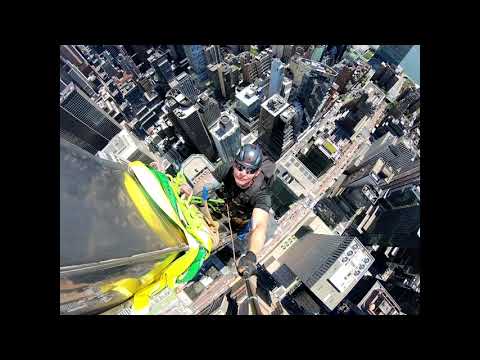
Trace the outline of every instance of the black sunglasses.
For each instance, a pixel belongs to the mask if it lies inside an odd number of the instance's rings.
[[[242,171],[245,170],[247,174],[251,174],[255,173],[258,169],[250,168],[238,163],[239,162],[235,162],[234,164],[238,171]]]

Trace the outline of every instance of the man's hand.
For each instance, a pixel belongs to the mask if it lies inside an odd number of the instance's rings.
[[[156,161],[154,161],[149,164],[150,167],[160,171],[164,171],[164,170],[160,163]]]
[[[255,274],[256,272],[256,263],[257,261],[256,256],[253,252],[249,251],[247,251],[247,253],[241,257],[240,258],[237,263],[237,266],[239,274],[245,278],[247,278]]]
[[[184,195],[191,196],[193,193],[193,191],[191,187],[186,184],[182,184],[179,189],[181,194],[186,194]]]

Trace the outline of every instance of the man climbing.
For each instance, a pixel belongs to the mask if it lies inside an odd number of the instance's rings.
[[[267,231],[271,233],[275,223],[269,212],[271,207],[271,187],[274,180],[275,162],[264,156],[259,145],[245,144],[239,151],[233,163],[228,165],[221,173],[216,174],[219,181],[223,183],[223,188],[218,191],[219,196],[224,199],[228,206],[233,234],[236,234],[235,249],[242,256],[238,259],[237,266],[240,274],[248,277],[255,273],[257,258],[267,238]]]

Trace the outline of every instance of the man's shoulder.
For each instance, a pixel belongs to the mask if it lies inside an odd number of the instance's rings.
[[[227,164],[223,163],[217,167],[214,171],[214,175],[216,179],[220,182],[223,182],[231,172],[232,168],[232,166],[231,164]]]
[[[274,161],[267,157],[266,157],[262,163],[261,170],[264,176],[262,189],[265,188],[270,188],[272,185],[275,179],[275,175],[276,165]]]
[[[252,197],[252,204],[255,208],[259,208],[264,210],[268,212],[270,209],[272,204],[271,193],[270,189],[268,188],[263,188],[256,192]]]
[[[264,172],[265,176],[270,177],[271,177],[274,175],[276,166],[275,162],[270,158],[269,157],[265,157],[262,163],[261,168],[262,172]]]

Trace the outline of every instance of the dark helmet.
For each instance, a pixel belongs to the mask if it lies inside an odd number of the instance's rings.
[[[247,144],[242,146],[236,156],[235,161],[240,164],[248,168],[256,170],[261,166],[263,160],[263,156],[261,148],[259,145]]]

